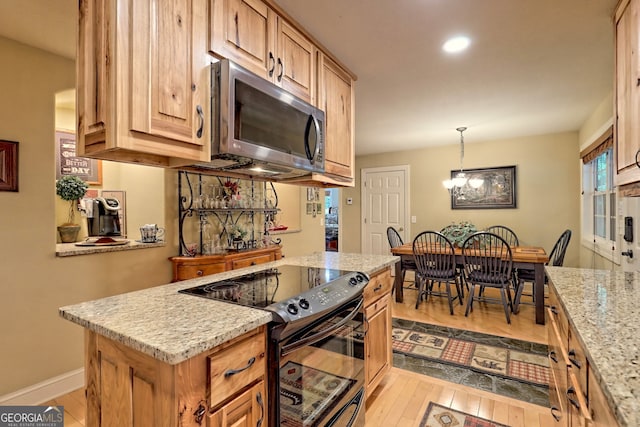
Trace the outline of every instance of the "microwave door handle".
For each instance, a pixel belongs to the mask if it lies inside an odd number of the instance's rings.
[[[320,145],[318,141],[320,134],[320,128],[319,124],[317,120],[313,115],[309,115],[309,118],[305,130],[305,152],[308,159],[313,166],[317,157],[320,149]],[[316,137],[314,149],[314,153],[312,155],[311,152],[309,143],[310,131],[312,123],[315,129]]]

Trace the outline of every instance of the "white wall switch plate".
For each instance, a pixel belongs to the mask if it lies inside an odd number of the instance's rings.
[[[417,221],[417,220],[416,216],[411,216],[411,223],[415,224]]]

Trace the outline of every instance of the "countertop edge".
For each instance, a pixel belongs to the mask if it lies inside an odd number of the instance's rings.
[[[63,318],[117,342],[169,364],[176,364],[208,351],[221,344],[272,321],[272,315],[269,311],[200,298],[189,295],[179,294],[178,290],[282,265],[296,265],[308,267],[330,268],[362,272],[369,275],[394,266],[400,258],[395,256],[385,256],[325,252],[299,257],[293,257],[258,265],[136,291],[72,305],[59,307],[59,315]],[[149,308],[147,313],[143,308]]]

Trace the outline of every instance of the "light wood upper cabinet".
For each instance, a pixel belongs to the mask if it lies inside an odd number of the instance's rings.
[[[210,74],[207,50],[207,0],[81,0],[79,4],[80,11],[79,39],[77,63],[78,155],[89,157],[170,167],[210,159]]]
[[[639,0],[623,0],[618,5],[615,15],[615,111],[614,132],[617,172],[615,181],[617,185],[629,184],[640,181],[640,168],[636,164],[636,156],[640,148],[640,104],[640,62],[638,57],[640,24],[639,13]]]
[[[353,81],[350,75],[337,64],[325,55],[320,53],[318,73],[319,75],[318,106],[325,111],[326,132],[325,145],[326,143],[325,170],[327,174],[354,179],[353,167],[354,163],[354,92]]]
[[[230,59],[260,76],[286,89],[293,94],[313,104],[315,91],[315,45],[299,31],[289,24],[265,3],[259,0],[211,0],[210,15],[210,42],[209,46],[211,53],[219,57]]]

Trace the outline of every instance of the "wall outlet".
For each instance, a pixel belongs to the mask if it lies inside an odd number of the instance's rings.
[[[411,216],[411,223],[415,224],[417,221],[417,220],[416,216]]]

